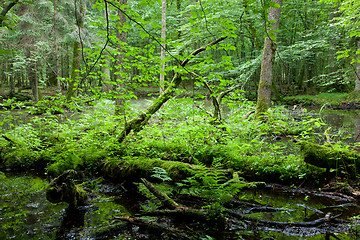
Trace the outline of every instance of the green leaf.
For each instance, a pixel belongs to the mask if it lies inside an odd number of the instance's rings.
[[[281,6],[280,5],[276,3],[271,1],[270,3],[269,1],[269,6],[273,8],[280,8]]]

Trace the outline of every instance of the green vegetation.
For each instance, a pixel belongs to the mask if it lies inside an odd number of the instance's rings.
[[[306,165],[299,153],[299,146],[291,141],[273,141],[274,137],[292,136],[302,139],[314,139],[318,137],[312,133],[313,128],[323,132],[323,124],[315,119],[300,122],[291,117],[284,108],[275,108],[267,114],[267,122],[259,122],[244,118],[247,112],[256,108],[252,103],[227,100],[227,104],[230,108],[225,121],[220,125],[212,125],[206,112],[194,106],[194,101],[187,99],[177,99],[171,101],[163,108],[157,114],[141,132],[127,136],[125,142],[119,144],[116,137],[122,129],[114,129],[114,124],[122,120],[112,116],[113,108],[109,101],[98,101],[93,108],[81,113],[76,121],[69,118],[63,119],[61,123],[57,117],[34,117],[30,123],[18,126],[4,133],[1,145],[1,161],[5,166],[15,168],[30,168],[45,169],[50,176],[57,176],[69,169],[84,171],[90,175],[104,172],[108,175],[120,179],[138,179],[142,177],[150,176],[154,167],[162,168],[168,173],[171,179],[177,181],[216,169],[223,170],[231,169],[242,176],[260,180],[293,183],[314,178],[316,170]]]
[[[321,106],[325,105],[331,107],[335,107],[347,109],[348,108],[356,108],[360,103],[360,96],[358,92],[354,91],[355,92],[347,93],[321,93],[317,95],[304,95],[292,96],[286,97],[283,99],[284,103],[291,105],[301,104],[306,106],[312,105],[317,106]]]
[[[339,185],[353,184],[359,179],[358,144],[345,141],[351,138],[358,142],[358,137],[343,129],[333,129],[325,124],[321,114],[327,107],[352,109],[359,107],[360,75],[360,7],[357,0],[287,0],[235,0],[230,3],[214,0],[191,1],[187,0],[166,1],[140,0],[77,0],[73,1],[55,0],[13,0],[0,2],[0,169],[31,170],[46,174],[50,179],[63,180],[63,173],[75,175],[75,171],[87,177],[105,177],[117,182],[136,182],[138,188],[146,192],[149,187],[143,187],[144,177],[157,183],[155,187],[173,197],[183,194],[191,194],[208,199],[209,204],[193,211],[193,215],[207,223],[214,219],[225,222],[223,201],[241,198],[241,193],[247,189],[263,187],[267,183],[281,183],[293,186],[310,186],[320,188],[334,180]],[[85,200],[85,192],[71,176],[61,183],[52,182],[48,189],[48,200],[55,202],[67,202],[73,207]],[[154,198],[143,208],[153,210],[161,207],[161,201]],[[303,106],[321,107],[320,116],[309,114]],[[160,225],[139,221],[146,227],[159,231]],[[359,185],[354,184],[353,191],[358,190]],[[6,176],[0,172],[0,180]],[[205,220],[204,212],[210,214]],[[130,218],[122,221],[136,221]]]

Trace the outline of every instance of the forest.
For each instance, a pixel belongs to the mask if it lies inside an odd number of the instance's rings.
[[[5,0],[0,3],[0,239],[252,239],[360,239],[360,135],[360,1],[355,0],[42,0]]]

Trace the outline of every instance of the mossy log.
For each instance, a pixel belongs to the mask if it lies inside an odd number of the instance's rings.
[[[343,168],[346,172],[351,173],[358,173],[360,168],[360,155],[354,152],[349,150],[349,151],[333,149],[331,145],[325,146],[327,145],[321,145],[305,141],[301,141],[300,143],[301,150],[304,155],[304,159],[306,163],[322,168],[331,169],[336,169]]]
[[[148,181],[144,178],[141,178],[141,180],[148,190],[160,200],[166,208],[173,209],[177,209],[184,208],[181,206],[167,195],[168,194],[163,193],[156,188]]]
[[[186,207],[179,204],[174,200],[167,196],[168,195],[160,191],[148,181],[142,177],[142,181],[147,188],[156,198],[162,202],[165,207],[172,210],[157,210],[143,213],[143,215],[148,216],[160,216],[164,215],[171,216],[178,219],[185,220],[187,219],[193,221],[200,221],[206,223],[210,226],[219,230],[223,231],[226,227],[226,218],[222,215],[221,211],[214,210],[208,209],[210,210],[202,209],[195,209]],[[216,219],[216,222],[214,223],[213,219]]]
[[[46,190],[46,196],[47,200],[53,203],[66,202],[70,204],[70,207],[76,207],[84,203],[87,199],[87,194],[85,190],[79,186],[76,185],[74,180],[77,176],[76,171],[72,170],[67,170],[62,174],[54,179],[49,185]]]
[[[101,168],[104,175],[105,176],[117,181],[121,181],[125,180],[132,181],[137,181],[141,178],[149,178],[153,173],[154,167],[158,167],[164,169],[168,174],[171,179],[175,181],[180,180],[193,176],[202,172],[213,171],[212,169],[201,166],[175,161],[168,161],[159,159],[155,159],[142,157],[128,157],[124,158],[116,158],[108,159],[102,162]],[[232,174],[231,170],[224,170],[224,175],[228,176],[228,178],[231,178]]]

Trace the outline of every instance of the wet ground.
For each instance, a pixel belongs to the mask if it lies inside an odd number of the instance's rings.
[[[110,183],[91,181],[87,184],[88,188],[92,188],[88,204],[74,209],[68,209],[68,204],[53,204],[47,201],[45,195],[45,188],[48,183],[44,178],[31,174],[20,174],[6,173],[1,175],[0,188],[0,239],[176,239],[174,238],[161,238],[162,234],[152,232],[140,226],[123,223],[115,218],[137,214],[142,210],[141,204],[147,205],[148,201],[123,185],[115,185]],[[239,221],[231,221],[225,232],[214,232],[204,227],[202,234],[200,225],[193,223],[182,227],[185,229],[191,227],[203,236],[213,237],[213,239],[327,239],[331,234],[339,239],[358,239],[360,232],[358,223],[354,219],[350,222],[351,218],[360,214],[360,206],[356,199],[343,195],[333,195],[328,192],[321,193],[315,190],[310,190],[286,187],[278,185],[268,185],[265,189],[258,191],[248,191],[241,194],[237,200],[227,203],[227,208],[237,214],[247,217]],[[288,222],[314,222],[330,214],[338,217],[336,222],[328,222],[312,226],[282,224]],[[257,223],[248,219],[258,219]],[[178,198],[179,202],[187,202]],[[176,228],[182,228],[181,224]]]
[[[0,174],[0,239],[163,239],[160,233],[154,233],[136,225],[123,224],[115,218],[125,216],[132,216],[142,210],[141,204],[147,204],[147,200],[141,197],[126,187],[109,183],[94,184],[91,188],[91,196],[86,206],[82,206],[76,209],[68,209],[66,204],[52,204],[45,199],[45,188],[49,182],[44,177],[32,174],[15,174],[5,171],[5,175]],[[213,232],[204,228],[205,233],[202,239],[245,239],[360,239],[360,231],[359,220],[353,217],[360,215],[360,206],[359,201],[346,195],[297,188],[270,185],[260,191],[248,191],[239,196],[240,205],[231,205],[231,210],[240,215],[245,215],[249,218],[260,220],[256,222],[244,219],[230,222],[227,230],[223,232]],[[334,139],[351,142],[360,142],[360,111],[353,111],[326,110],[312,113],[333,127],[332,135]],[[290,222],[300,223],[305,222],[314,222],[327,216],[337,216],[337,222],[328,222],[318,225],[303,227],[298,225],[280,224]],[[28,120],[28,114],[20,111],[11,113],[14,117],[2,127],[8,129],[12,124],[17,125]],[[202,232],[202,226],[191,225],[193,231]],[[189,226],[176,226],[188,230]],[[342,138],[350,133],[352,137]],[[137,104],[144,105],[148,103],[147,102]]]

